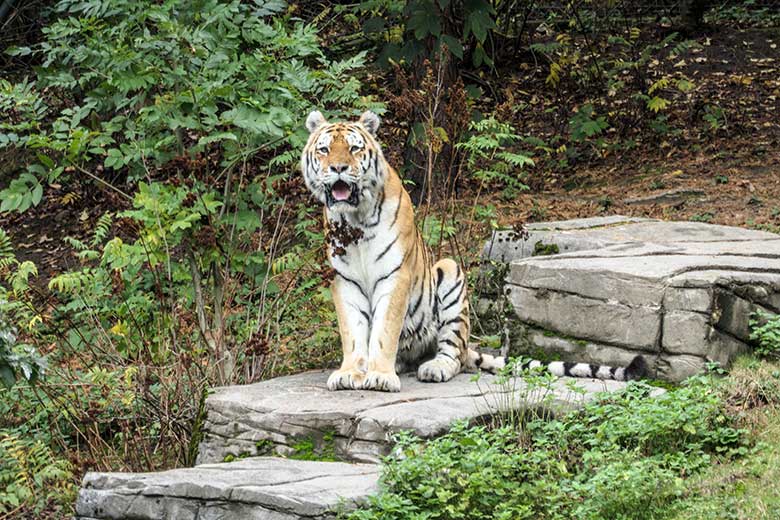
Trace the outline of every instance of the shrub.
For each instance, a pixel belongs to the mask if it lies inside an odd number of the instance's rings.
[[[770,358],[776,358],[780,357],[780,315],[775,315],[760,311],[752,316],[750,320],[751,331],[750,336],[751,341],[755,342],[755,352],[760,356]]]
[[[672,510],[669,506],[684,494],[685,478],[701,470],[712,457],[733,457],[747,452],[742,431],[733,427],[723,413],[723,404],[711,380],[703,377],[658,396],[650,395],[653,388],[641,383],[632,383],[622,392],[605,395],[585,406],[582,410],[551,421],[533,420],[521,431],[510,425],[491,429],[457,424],[450,433],[426,443],[408,434],[401,435],[395,454],[384,462],[380,494],[370,499],[368,507],[350,514],[352,519],[429,518],[527,518],[550,519],[580,518],[595,519],[607,518],[640,519],[663,518]]]
[[[327,58],[320,47],[315,26],[289,16],[283,2],[60,0],[53,6],[60,16],[45,29],[42,43],[11,51],[18,55],[31,54],[41,63],[34,78],[0,84],[0,153],[17,179],[0,193],[1,211],[23,211],[39,202],[47,183],[85,180],[117,195],[116,210],[93,219],[91,238],[62,237],[73,252],[75,266],[41,284],[33,262],[17,262],[0,234],[0,312],[18,332],[14,344],[0,343],[0,375],[7,384],[20,376],[33,382],[46,366],[39,353],[48,352],[46,376],[33,387],[18,382],[8,399],[11,415],[0,414],[0,427],[15,431],[14,416],[37,416],[27,432],[53,451],[77,449],[79,462],[90,469],[150,470],[192,463],[192,426],[207,387],[257,380],[264,375],[325,365],[337,353],[335,319],[323,282],[317,209],[304,202],[297,169],[298,152],[307,137],[301,118],[315,105],[332,117],[348,117],[373,104],[359,95],[360,81],[351,73],[364,62],[362,53],[336,62]],[[51,478],[71,478],[61,471]]]

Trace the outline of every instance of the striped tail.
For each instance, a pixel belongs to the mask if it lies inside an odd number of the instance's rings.
[[[522,370],[533,369],[543,367],[552,374],[559,377],[569,376],[567,377],[592,378],[605,380],[628,381],[649,378],[650,370],[645,359],[641,355],[637,355],[627,367],[612,367],[604,365],[556,361],[552,362],[544,362],[536,360],[524,360],[516,365],[516,370]],[[469,361],[466,365],[481,370],[495,373],[506,367],[506,358],[501,356],[496,357],[489,354],[482,354],[469,348]]]

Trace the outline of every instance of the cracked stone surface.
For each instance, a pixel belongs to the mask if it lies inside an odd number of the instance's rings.
[[[645,353],[652,362],[658,377],[676,382],[702,370],[710,360],[727,366],[735,356],[749,349],[749,315],[759,309],[774,313],[780,312],[780,234],[693,222],[665,222],[616,216],[529,225],[530,238],[517,240],[508,232],[496,232],[484,249],[483,258],[510,264],[505,289],[513,313],[510,336],[514,352],[554,355],[566,360],[621,365],[638,353]],[[537,241],[545,245],[555,244],[561,254],[533,256]]]
[[[198,463],[223,461],[229,455],[256,455],[271,452],[284,455],[292,454],[302,442],[314,446],[317,453],[328,453],[342,460],[374,462],[390,451],[392,434],[404,430],[411,430],[420,437],[429,438],[445,433],[453,421],[460,419],[475,421],[484,416],[500,411],[545,407],[555,413],[580,406],[600,391],[611,391],[624,387],[621,382],[563,378],[555,382],[552,392],[543,397],[539,391],[532,392],[517,377],[499,385],[494,376],[482,373],[476,382],[471,374],[461,374],[446,383],[421,383],[411,374],[401,374],[402,390],[399,394],[359,390],[331,392],[325,387],[329,371],[314,371],[292,376],[278,378],[250,385],[219,388],[206,399],[206,417],[198,457]],[[570,386],[573,381],[584,390],[583,394],[575,393]]]
[[[77,502],[75,520],[216,520],[220,519],[269,520],[316,519],[333,518],[336,511],[351,509],[376,490],[379,469],[373,464],[351,464],[336,462],[299,461],[273,457],[258,457],[220,464],[206,464],[194,467],[155,473],[88,473],[84,478]]]

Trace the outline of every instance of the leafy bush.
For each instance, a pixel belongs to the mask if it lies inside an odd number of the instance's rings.
[[[59,0],[54,7],[60,16],[44,30],[45,40],[31,47],[14,49],[16,55],[32,54],[41,64],[34,79],[0,83],[0,153],[16,178],[0,195],[2,210],[24,211],[38,202],[48,182],[89,181],[118,195],[117,210],[96,218],[91,238],[62,237],[75,256],[74,267],[40,284],[34,262],[17,262],[0,234],[0,312],[18,334],[14,344],[0,344],[0,375],[7,384],[20,375],[33,382],[46,366],[40,352],[48,353],[46,376],[31,388],[22,380],[7,394],[9,413],[0,415],[0,428],[19,434],[14,417],[38,417],[24,432],[53,450],[77,450],[80,462],[91,469],[151,470],[192,463],[192,426],[207,387],[254,381],[266,376],[328,364],[338,351],[335,318],[323,280],[318,209],[306,203],[297,170],[298,151],[308,137],[300,119],[315,106],[333,117],[348,117],[376,104],[359,94],[360,82],[352,73],[365,61],[362,53],[339,61],[328,60],[320,47],[315,26],[289,16],[282,2],[198,1]],[[35,497],[23,498],[31,508]],[[71,478],[62,472],[51,478]]]
[[[770,358],[776,358],[780,357],[780,315],[775,315],[760,311],[752,316],[750,320],[751,331],[750,336],[751,341],[755,342],[755,352],[760,356]]]
[[[384,462],[381,493],[371,499],[367,508],[352,513],[351,519],[430,518],[532,518],[543,519],[588,518],[648,519],[665,517],[673,510],[669,506],[685,493],[685,478],[701,470],[713,456],[737,456],[746,452],[743,431],[733,428],[723,412],[723,405],[711,380],[695,378],[684,386],[659,396],[650,396],[652,388],[642,383],[631,383],[625,391],[603,397],[586,405],[583,410],[552,421],[532,420],[522,433],[510,425],[490,430],[458,423],[449,434],[429,442],[420,441],[409,434],[401,434],[395,455]]]
[[[206,173],[223,176],[260,151],[284,150],[286,146],[300,147],[306,138],[299,117],[314,105],[337,111],[356,102],[359,82],[344,75],[363,63],[362,55],[336,62],[327,61],[317,43],[316,27],[283,17],[271,19],[271,15],[283,15],[283,3],[200,0],[154,2],[121,0],[59,1],[55,6],[61,17],[45,29],[46,40],[35,46],[11,50],[15,54],[33,54],[43,62],[35,82],[0,83],[0,148],[12,148],[30,160],[18,179],[1,196],[7,209],[23,209],[40,200],[40,183],[55,180],[70,170],[93,177],[103,171],[126,171],[130,179],[146,178],[154,167],[180,155],[214,154],[221,162],[203,164]],[[62,103],[54,92],[73,92],[74,98]],[[295,157],[283,154],[273,164],[291,164]]]

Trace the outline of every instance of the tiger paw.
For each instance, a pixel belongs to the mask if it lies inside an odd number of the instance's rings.
[[[357,389],[362,388],[366,375],[364,372],[349,369],[347,370],[337,370],[330,375],[327,382],[327,388],[331,391]]]
[[[393,392],[399,392],[401,388],[400,380],[397,374],[390,372],[369,371],[366,375],[362,388],[369,390],[373,390]]]
[[[429,382],[443,382],[447,381],[459,373],[460,369],[460,363],[449,358],[443,357],[437,357],[422,364],[418,369],[417,377],[420,381]]]

